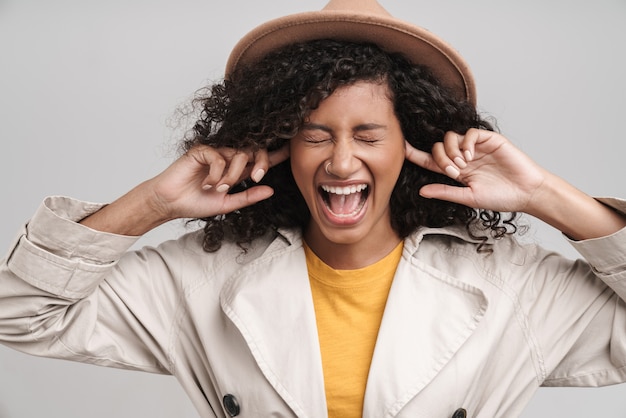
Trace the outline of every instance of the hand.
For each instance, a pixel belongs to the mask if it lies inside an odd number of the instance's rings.
[[[289,148],[286,146],[276,151],[269,152],[263,149],[256,152],[226,148],[217,149],[199,144],[190,150],[159,175],[147,182],[152,191],[152,207],[159,211],[166,219],[208,217],[228,213],[270,197],[274,191],[268,186],[255,186],[239,193],[227,194],[229,189],[243,180],[249,178],[258,183],[271,167],[287,159],[289,155]]]
[[[439,184],[424,185],[419,193],[424,197],[444,200],[462,204],[474,208],[505,212],[524,212],[544,221],[574,239],[581,240],[606,236],[626,227],[626,216],[602,204],[557,176],[541,168],[500,134],[486,130],[470,129],[463,135],[452,132],[446,133],[443,141],[433,145],[432,154],[418,150],[406,142],[406,159],[428,170],[445,174],[461,183],[462,187]]]
[[[228,213],[268,198],[274,193],[269,186],[256,186],[238,193],[226,194],[230,187],[249,177],[258,182],[271,167],[287,159],[289,155],[288,145],[272,153],[262,149],[254,153],[250,151],[227,149],[219,149],[198,145],[177,160],[159,175],[139,185],[123,196],[80,221],[84,225],[96,230],[117,234],[139,236],[168,221],[179,218],[202,218]]]
[[[505,212],[528,212],[534,196],[540,189],[544,183],[548,173],[535,163],[500,134],[486,130],[470,129],[463,135],[447,131],[443,141],[435,144],[431,154],[418,150],[406,142],[406,159],[422,167],[435,172],[442,173],[462,183],[466,187],[459,187],[441,184],[430,184],[421,188],[420,195],[429,198],[435,198],[465,205],[470,207]]]

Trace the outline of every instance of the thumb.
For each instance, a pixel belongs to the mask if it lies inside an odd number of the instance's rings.
[[[245,207],[250,206],[262,200],[268,199],[270,197],[274,194],[274,190],[268,186],[255,186],[243,191],[232,194],[227,194],[222,208],[222,213],[229,213]]]
[[[466,206],[473,207],[474,200],[470,187],[462,187],[443,184],[429,184],[422,187],[419,191],[420,196],[430,199],[437,199],[464,205]]]

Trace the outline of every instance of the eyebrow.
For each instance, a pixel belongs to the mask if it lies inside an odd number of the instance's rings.
[[[365,131],[381,129],[385,129],[387,125],[383,125],[375,123],[364,123],[366,124],[361,124],[354,127],[353,130],[358,132],[359,131]],[[302,128],[304,130],[319,130],[330,133],[332,130],[331,128],[325,125],[313,123],[305,123]]]

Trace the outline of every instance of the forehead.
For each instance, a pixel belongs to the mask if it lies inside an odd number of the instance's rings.
[[[341,87],[330,96],[321,102],[319,106],[310,112],[301,126],[300,131],[316,131],[331,132],[348,131],[352,132],[357,131],[363,132],[370,131],[386,130],[399,128],[399,121],[396,115],[393,103],[389,97],[387,85],[379,83],[367,83],[363,82]]]

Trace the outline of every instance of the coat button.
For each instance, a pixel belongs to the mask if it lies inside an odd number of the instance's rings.
[[[223,404],[226,411],[229,415],[229,416],[234,417],[240,414],[240,407],[238,402],[235,396],[231,394],[228,394],[223,397]]]
[[[466,418],[467,414],[466,410],[462,408],[460,408],[456,410],[452,416],[452,418]]]

